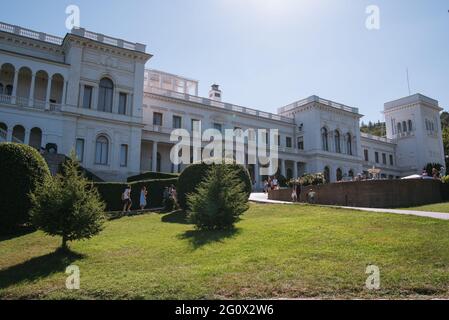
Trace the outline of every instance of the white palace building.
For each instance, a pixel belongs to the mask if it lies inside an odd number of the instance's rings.
[[[375,167],[380,169],[380,178],[391,179],[421,172],[426,163],[444,163],[445,159],[439,115],[442,110],[436,100],[417,94],[386,103],[384,109],[387,131],[387,138],[365,135],[360,132],[361,115],[358,109],[315,96],[304,99],[278,109],[277,115],[228,103],[222,102],[222,93],[217,85],[212,86],[209,98],[198,97],[198,81],[159,71],[145,69],[146,64],[152,56],[146,52],[146,46],[87,31],[81,28],[75,29],[62,38],[0,22],[0,141],[10,141],[28,144],[39,149],[67,155],[74,149],[83,166],[106,181],[121,181],[132,175],[148,171],[179,172],[183,167],[171,164],[170,151],[175,142],[170,142],[170,133],[177,128],[191,130],[200,124],[202,129],[279,129],[279,155],[281,173],[287,177],[297,177],[307,173],[324,172],[332,182],[351,177]],[[254,174],[257,165],[249,168],[259,187],[262,178]]]

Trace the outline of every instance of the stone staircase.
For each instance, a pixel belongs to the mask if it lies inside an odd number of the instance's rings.
[[[43,156],[47,163],[51,173],[53,176],[57,174],[59,171],[59,169],[62,164],[65,160],[66,159],[65,155],[60,154],[44,153]]]

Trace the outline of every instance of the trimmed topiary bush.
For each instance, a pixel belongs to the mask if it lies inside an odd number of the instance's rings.
[[[154,172],[148,172],[138,175],[129,177],[126,182],[134,182],[152,180],[172,179],[178,178],[179,174],[162,173]]]
[[[195,192],[200,183],[205,180],[207,173],[211,166],[217,166],[217,164],[208,165],[204,163],[200,163],[198,164],[193,164],[187,167],[181,174],[179,178],[177,190],[179,204],[182,209],[187,210],[188,208],[187,199],[187,195]],[[220,166],[226,166],[230,168],[235,171],[238,178],[244,185],[244,189],[245,195],[249,198],[252,191],[252,185],[250,176],[248,170],[243,166],[235,164],[218,164]]]
[[[94,185],[97,189],[102,199],[106,204],[106,211],[119,211],[123,210],[123,203],[121,197],[127,185],[130,185],[132,189],[131,195],[132,201],[132,209],[139,209],[141,187],[146,186],[148,192],[147,197],[147,208],[154,208],[163,207],[163,197],[164,189],[173,185],[177,186],[178,178],[173,179],[151,180],[129,183],[94,183]]]
[[[192,223],[194,223],[199,230],[219,230],[232,229],[242,214],[249,209],[248,202],[248,197],[245,192],[245,184],[239,176],[238,171],[234,167],[227,165],[214,165],[209,167],[206,177],[199,185],[194,193],[188,195],[189,218]]]
[[[35,191],[38,184],[43,183],[46,178],[50,177],[50,172],[47,164],[38,151],[31,147],[26,145],[11,143],[0,143],[0,176],[2,180],[0,184],[0,232],[9,232],[14,230],[17,226],[29,222],[29,213],[31,205],[29,194]]]

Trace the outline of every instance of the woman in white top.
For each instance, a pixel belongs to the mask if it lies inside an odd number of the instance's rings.
[[[145,186],[143,186],[141,190],[140,199],[140,207],[142,211],[144,210],[147,205],[147,198],[146,200],[147,194],[147,190]]]

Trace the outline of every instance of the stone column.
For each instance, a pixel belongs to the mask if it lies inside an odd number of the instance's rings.
[[[286,177],[286,164],[284,159],[280,159],[281,171],[280,171],[282,176],[285,177]]]
[[[24,143],[25,145],[29,145],[30,141],[30,130],[26,129],[25,132]]]
[[[158,142],[154,141],[153,140],[152,155],[152,170],[153,172],[157,172],[157,156],[158,146]]]
[[[257,158],[254,167],[254,175],[256,183],[255,185],[257,190],[258,189],[260,188],[260,173],[259,162]]]
[[[50,103],[51,87],[52,81],[50,77],[48,77],[47,88],[46,93],[45,108],[46,110],[50,110]]]
[[[17,91],[18,81],[18,77],[19,73],[17,70],[14,74],[13,85],[12,97],[11,102],[12,104],[16,104]]]
[[[35,75],[36,74],[32,73],[31,78],[31,83],[30,90],[29,99],[28,103],[29,107],[33,107],[34,101],[35,82]]]
[[[62,96],[61,105],[65,105],[66,100],[67,86],[67,81],[64,81],[63,84],[63,91]]]
[[[299,177],[298,174],[298,164],[295,160],[293,163],[293,178],[296,179]]]
[[[8,126],[7,133],[7,142],[12,142],[13,132],[13,128],[9,127]]]

